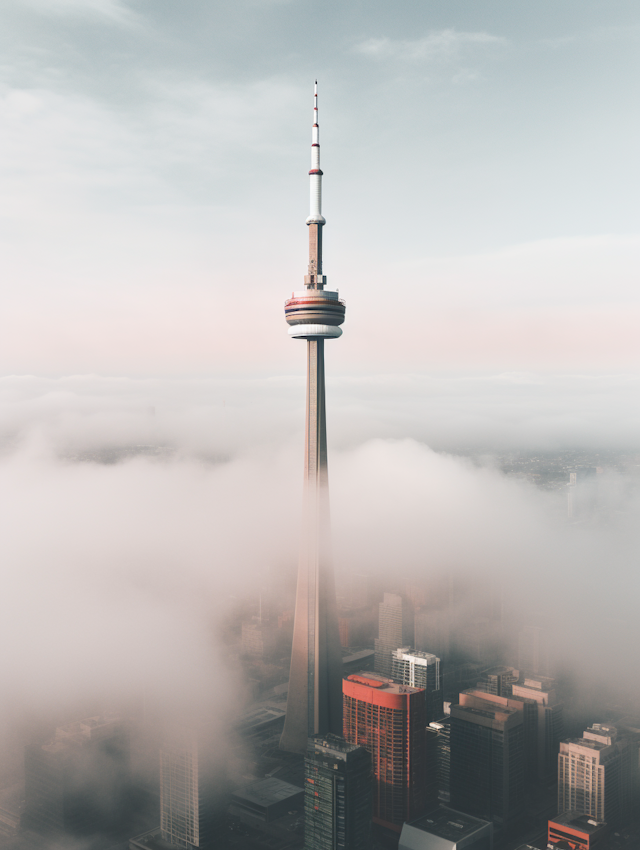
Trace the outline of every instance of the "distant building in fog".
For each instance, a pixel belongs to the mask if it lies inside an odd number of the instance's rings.
[[[403,822],[419,816],[435,805],[436,787],[428,787],[428,774],[426,732],[426,701],[422,690],[396,683],[375,673],[363,673],[343,679],[343,714],[344,738],[351,743],[364,747],[371,754],[373,777],[373,818],[375,823],[400,831]]]
[[[451,643],[450,631],[451,627],[451,618],[448,610],[434,610],[423,608],[415,613],[414,626],[414,639],[413,644],[417,650],[433,653],[446,662],[450,657]]]
[[[451,806],[486,821],[492,821],[497,829],[509,834],[519,823],[524,813],[524,791],[525,773],[523,711],[476,698],[469,698],[466,705],[451,705]]]
[[[616,828],[626,823],[632,814],[634,803],[633,796],[638,768],[637,751],[628,738],[619,739],[616,727],[594,723],[580,738],[568,739],[561,742],[558,758],[558,812],[577,811]]]
[[[428,723],[443,716],[443,694],[440,659],[434,654],[412,650],[408,646],[395,650],[392,654],[392,677],[403,684],[424,689],[426,701]]]
[[[562,703],[557,698],[555,688],[555,681],[551,679],[542,677],[534,678],[525,678],[524,683],[514,684],[512,688],[512,698],[525,698],[535,701],[537,717],[535,767],[537,778],[541,781],[549,781],[555,778],[557,771],[557,757],[561,740],[564,734],[564,711]]]
[[[383,601],[379,606],[379,636],[375,641],[375,670],[383,676],[392,677],[392,654],[397,648],[412,644],[413,634],[413,615],[408,601],[399,595],[385,592]]]
[[[374,619],[372,607],[339,607],[338,612],[338,623],[341,646],[346,648],[371,646],[374,639]]]
[[[188,850],[199,848],[206,850],[215,846],[222,811],[223,781],[217,770],[215,743],[209,741],[209,728],[201,726],[192,728],[176,728],[165,733],[160,753],[160,827],[162,840],[174,846]]]
[[[369,850],[371,843],[372,806],[372,788],[371,755],[365,748],[348,742],[338,736],[328,734],[310,737],[305,761],[305,821],[304,826],[305,850]]]
[[[499,696],[508,697],[511,695],[513,685],[518,682],[520,674],[518,670],[512,667],[496,666],[485,671],[483,675],[483,680],[477,683],[477,689]]]
[[[492,824],[444,806],[440,806],[422,817],[403,826],[398,850],[491,850],[493,830]]]
[[[114,825],[122,815],[122,810],[129,788],[129,740],[127,731],[118,717],[95,716],[57,728],[53,737],[44,744],[30,744],[25,749],[25,813],[24,824],[29,828],[44,834],[50,833],[89,834]]]
[[[545,626],[529,625],[521,629],[518,634],[518,668],[524,676],[551,676],[555,673],[554,648],[554,641],[557,641],[557,630],[552,628],[550,624]]]
[[[599,470],[595,467],[587,467],[581,466],[569,472],[568,505],[568,519],[573,520],[586,520],[592,518],[597,508],[598,486],[597,474]]]

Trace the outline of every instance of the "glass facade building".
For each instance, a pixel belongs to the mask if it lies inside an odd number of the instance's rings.
[[[417,651],[406,648],[399,648],[392,653],[392,678],[406,685],[419,688],[425,691],[427,717],[428,723],[443,717],[443,696],[441,670],[441,660],[435,655],[430,653]]]
[[[369,753],[363,748],[347,742],[337,735],[315,736],[309,739],[305,762],[305,798],[304,802],[305,818],[305,850],[368,850],[371,845],[372,801],[371,770],[371,759]]]

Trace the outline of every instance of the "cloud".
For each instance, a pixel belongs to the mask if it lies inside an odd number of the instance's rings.
[[[93,18],[121,26],[131,26],[139,22],[139,17],[121,0],[20,0],[24,6],[45,15],[54,16],[73,16],[89,19]]]
[[[418,39],[392,39],[388,37],[372,38],[360,42],[353,47],[354,52],[373,59],[384,60],[393,59],[418,63],[427,62],[434,63],[458,60],[464,50],[476,47],[483,48],[503,46],[507,43],[505,38],[484,32],[468,32],[451,29],[445,29],[438,31],[433,31]]]

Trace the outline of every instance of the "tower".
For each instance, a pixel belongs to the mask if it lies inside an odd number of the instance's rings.
[[[330,733],[309,739],[305,763],[305,850],[367,850],[371,845],[372,791],[371,782],[371,757],[364,748],[347,742],[341,738]]]
[[[307,340],[306,426],[302,526],[293,641],[286,720],[280,746],[287,751],[305,753],[309,736],[331,732],[340,735],[342,727],[341,656],[334,580],[329,549],[329,521],[325,393],[324,340],[340,337],[346,308],[337,291],[326,290],[322,264],[322,237],[325,220],[321,211],[322,184],[316,82],[314,97],[310,181],[310,214],[306,221],[309,231],[309,264],[303,290],[294,292],[285,303],[285,315],[291,338]]]
[[[430,723],[442,717],[444,712],[443,707],[443,697],[440,667],[441,663],[439,658],[434,654],[416,651],[406,647],[400,647],[392,653],[392,677],[406,685],[424,689],[427,708],[427,722]]]
[[[523,710],[500,705],[481,699],[462,694],[460,704],[451,706],[451,731],[450,794],[452,807],[494,823],[495,828],[507,834],[518,825],[524,813],[524,781],[525,777],[523,719]]]
[[[374,641],[375,651],[375,671],[387,677],[392,677],[392,657],[395,650],[409,645],[413,638],[413,618],[407,600],[398,594],[384,592],[383,602],[379,603],[379,637]]]
[[[420,816],[436,805],[435,774],[433,783],[428,781],[428,768],[429,748],[426,737],[426,700],[422,689],[396,683],[376,673],[365,672],[346,677],[342,682],[344,701],[344,739],[363,747],[371,754],[373,779],[373,823],[399,832],[404,822]]]

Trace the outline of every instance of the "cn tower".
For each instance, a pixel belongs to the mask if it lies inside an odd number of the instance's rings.
[[[334,578],[330,555],[325,394],[324,340],[340,337],[346,307],[336,291],[326,290],[322,264],[322,240],[325,221],[321,209],[323,172],[320,168],[320,154],[317,87],[315,81],[310,180],[310,215],[306,220],[309,236],[309,264],[303,290],[294,292],[285,303],[285,315],[291,338],[307,340],[306,418],[303,506],[293,641],[286,718],[280,746],[287,751],[305,753],[309,736],[331,732],[342,736],[342,668]]]

